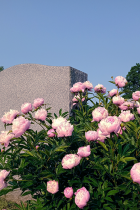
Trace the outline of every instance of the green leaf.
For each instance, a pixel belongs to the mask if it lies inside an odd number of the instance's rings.
[[[64,173],[68,172],[66,170],[62,168],[62,164],[60,163],[56,169],[56,174],[58,175]]]
[[[90,179],[92,184],[94,185],[92,186],[98,187],[98,182],[93,178],[89,177],[89,179]]]
[[[122,155],[126,155],[125,154],[128,150],[130,146],[128,143],[124,148],[123,151]]]
[[[123,158],[125,161],[127,161],[138,160],[134,157],[127,157]]]
[[[9,192],[13,191],[13,189],[9,189],[8,190],[8,186],[7,188],[5,188],[1,190],[0,191],[0,196],[5,195]],[[11,186],[9,186],[9,188],[11,188]]]
[[[114,145],[113,141],[109,138],[106,140],[108,141],[110,146],[113,147]]]
[[[61,116],[62,112],[62,107],[59,111],[59,116]]]
[[[107,200],[111,202],[113,202],[113,201],[110,197],[106,197],[105,200]]]
[[[91,182],[88,177],[84,177],[84,179],[82,183],[91,183]]]
[[[33,118],[30,112],[28,112],[29,115],[32,120],[33,120]]]
[[[113,81],[107,81],[113,84],[115,84],[115,82]]]
[[[57,119],[58,118],[56,114],[54,113],[55,118]]]
[[[89,183],[89,191],[90,195],[93,194],[93,188]]]
[[[56,148],[55,148],[53,152],[62,152],[60,151],[65,152],[67,151],[64,149],[69,147],[70,146],[60,146]]]
[[[109,210],[113,210],[109,207],[104,207],[104,209]]]
[[[13,204],[17,207],[19,208],[17,209],[24,210],[21,206],[16,203]]]
[[[95,107],[95,103],[90,99],[89,100]]]
[[[128,175],[121,175],[121,177],[123,177],[127,179],[132,181],[131,177],[130,179],[130,174]]]
[[[19,169],[24,167],[28,165],[30,163],[28,162],[25,163],[25,159],[22,158],[19,166]]]
[[[49,107],[46,109],[47,111],[51,109],[53,107]]]
[[[121,157],[119,161],[126,163],[128,163],[124,160],[124,156],[122,157]]]
[[[110,168],[110,174],[113,168],[113,164],[110,164],[109,170]]]
[[[128,195],[131,191],[130,189],[127,189],[124,194],[124,195]]]
[[[71,210],[75,210],[76,209],[76,205],[77,204],[73,203],[70,209]]]
[[[27,150],[22,150],[26,153],[22,154],[23,155],[27,154],[33,157],[34,157],[34,156],[31,152]]]
[[[66,117],[67,116],[69,112],[64,112],[62,115],[62,117]]]
[[[28,191],[24,193],[21,193],[22,196],[24,196],[32,193],[32,191]]]
[[[108,150],[108,149],[104,143],[98,140],[97,141],[107,152]]]
[[[112,195],[114,195],[118,193],[120,191],[116,190],[112,190],[108,192],[107,195],[107,196]]]
[[[104,104],[105,106],[106,104],[106,102],[104,97],[102,93],[97,93],[97,94],[102,100]]]
[[[101,158],[103,159],[99,162],[102,163],[108,160],[108,157],[104,157],[106,158]]]
[[[29,187],[29,186],[33,185],[33,181],[26,181],[28,182],[24,182],[24,184],[23,188]]]
[[[63,200],[64,199],[60,200],[57,206],[57,208],[62,204]]]
[[[40,149],[40,153],[42,153],[48,156],[49,157],[50,157],[50,153],[46,148],[45,151],[41,151]]]

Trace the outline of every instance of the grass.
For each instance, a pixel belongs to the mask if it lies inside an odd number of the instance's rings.
[[[16,202],[7,201],[6,199],[2,198],[0,198],[0,210],[4,209],[9,210],[18,209],[20,208],[18,208],[13,204]]]
[[[6,199],[2,198],[0,198],[0,210],[4,209],[8,210],[17,209],[14,204],[14,202],[7,201]]]

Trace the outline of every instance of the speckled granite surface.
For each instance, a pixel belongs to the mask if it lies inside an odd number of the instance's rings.
[[[21,105],[26,102],[33,103],[34,99],[39,98],[43,98],[48,107],[53,107],[49,112],[58,114],[61,107],[63,112],[70,111],[72,107],[72,101],[71,101],[73,97],[70,90],[74,83],[87,81],[87,74],[74,68],[67,66],[61,66],[63,67],[55,66],[49,66],[37,64],[21,64],[19,65],[13,66],[4,70],[4,71],[0,72],[0,94],[1,98],[0,103],[0,118],[5,114],[3,113],[8,112],[12,109],[20,111]],[[32,197],[28,195],[24,197],[19,196],[21,192],[19,189],[9,193],[4,198],[15,201],[20,201],[20,200],[24,201]],[[40,131],[40,127],[37,125],[32,125],[32,129]],[[3,123],[0,120],[0,131],[3,131],[4,129]],[[10,129],[10,127],[7,128]]]

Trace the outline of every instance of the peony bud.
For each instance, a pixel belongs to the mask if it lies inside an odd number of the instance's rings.
[[[64,194],[66,198],[71,198],[73,195],[73,188],[71,187],[67,187],[66,189],[65,187]]]
[[[37,151],[39,147],[39,146],[38,144],[36,147]]]

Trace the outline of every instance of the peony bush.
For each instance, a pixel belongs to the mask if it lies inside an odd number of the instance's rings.
[[[5,194],[19,187],[22,191],[22,196],[30,194],[35,200],[27,201],[27,207],[15,204],[19,209],[44,210],[76,210],[80,209],[89,210],[93,209],[96,210],[103,209],[110,210],[114,209],[119,210],[140,209],[140,120],[139,116],[140,112],[140,92],[138,91],[132,94],[132,100],[129,101],[123,98],[123,93],[120,88],[124,87],[127,83],[126,79],[121,76],[117,76],[114,81],[109,81],[115,85],[117,89],[112,90],[106,95],[106,88],[101,84],[94,86],[94,97],[98,100],[95,104],[90,96],[93,86],[89,81],[75,83],[70,90],[73,94],[73,103],[72,115],[68,117],[68,112],[62,113],[62,108],[59,112],[59,117],[54,113],[54,118],[49,111],[50,107],[46,108],[46,104],[44,104],[44,99],[40,98],[34,100],[33,104],[27,102],[21,105],[21,113],[16,110],[11,110],[4,115],[1,120],[4,124],[6,131],[1,131],[0,138],[0,142],[3,146],[0,155],[0,196]],[[39,124],[42,130],[38,132],[34,131],[30,128],[33,123]],[[12,125],[12,130],[8,130],[8,125]],[[87,105],[90,100],[93,106]],[[15,174],[19,176],[19,179],[14,178]]]

